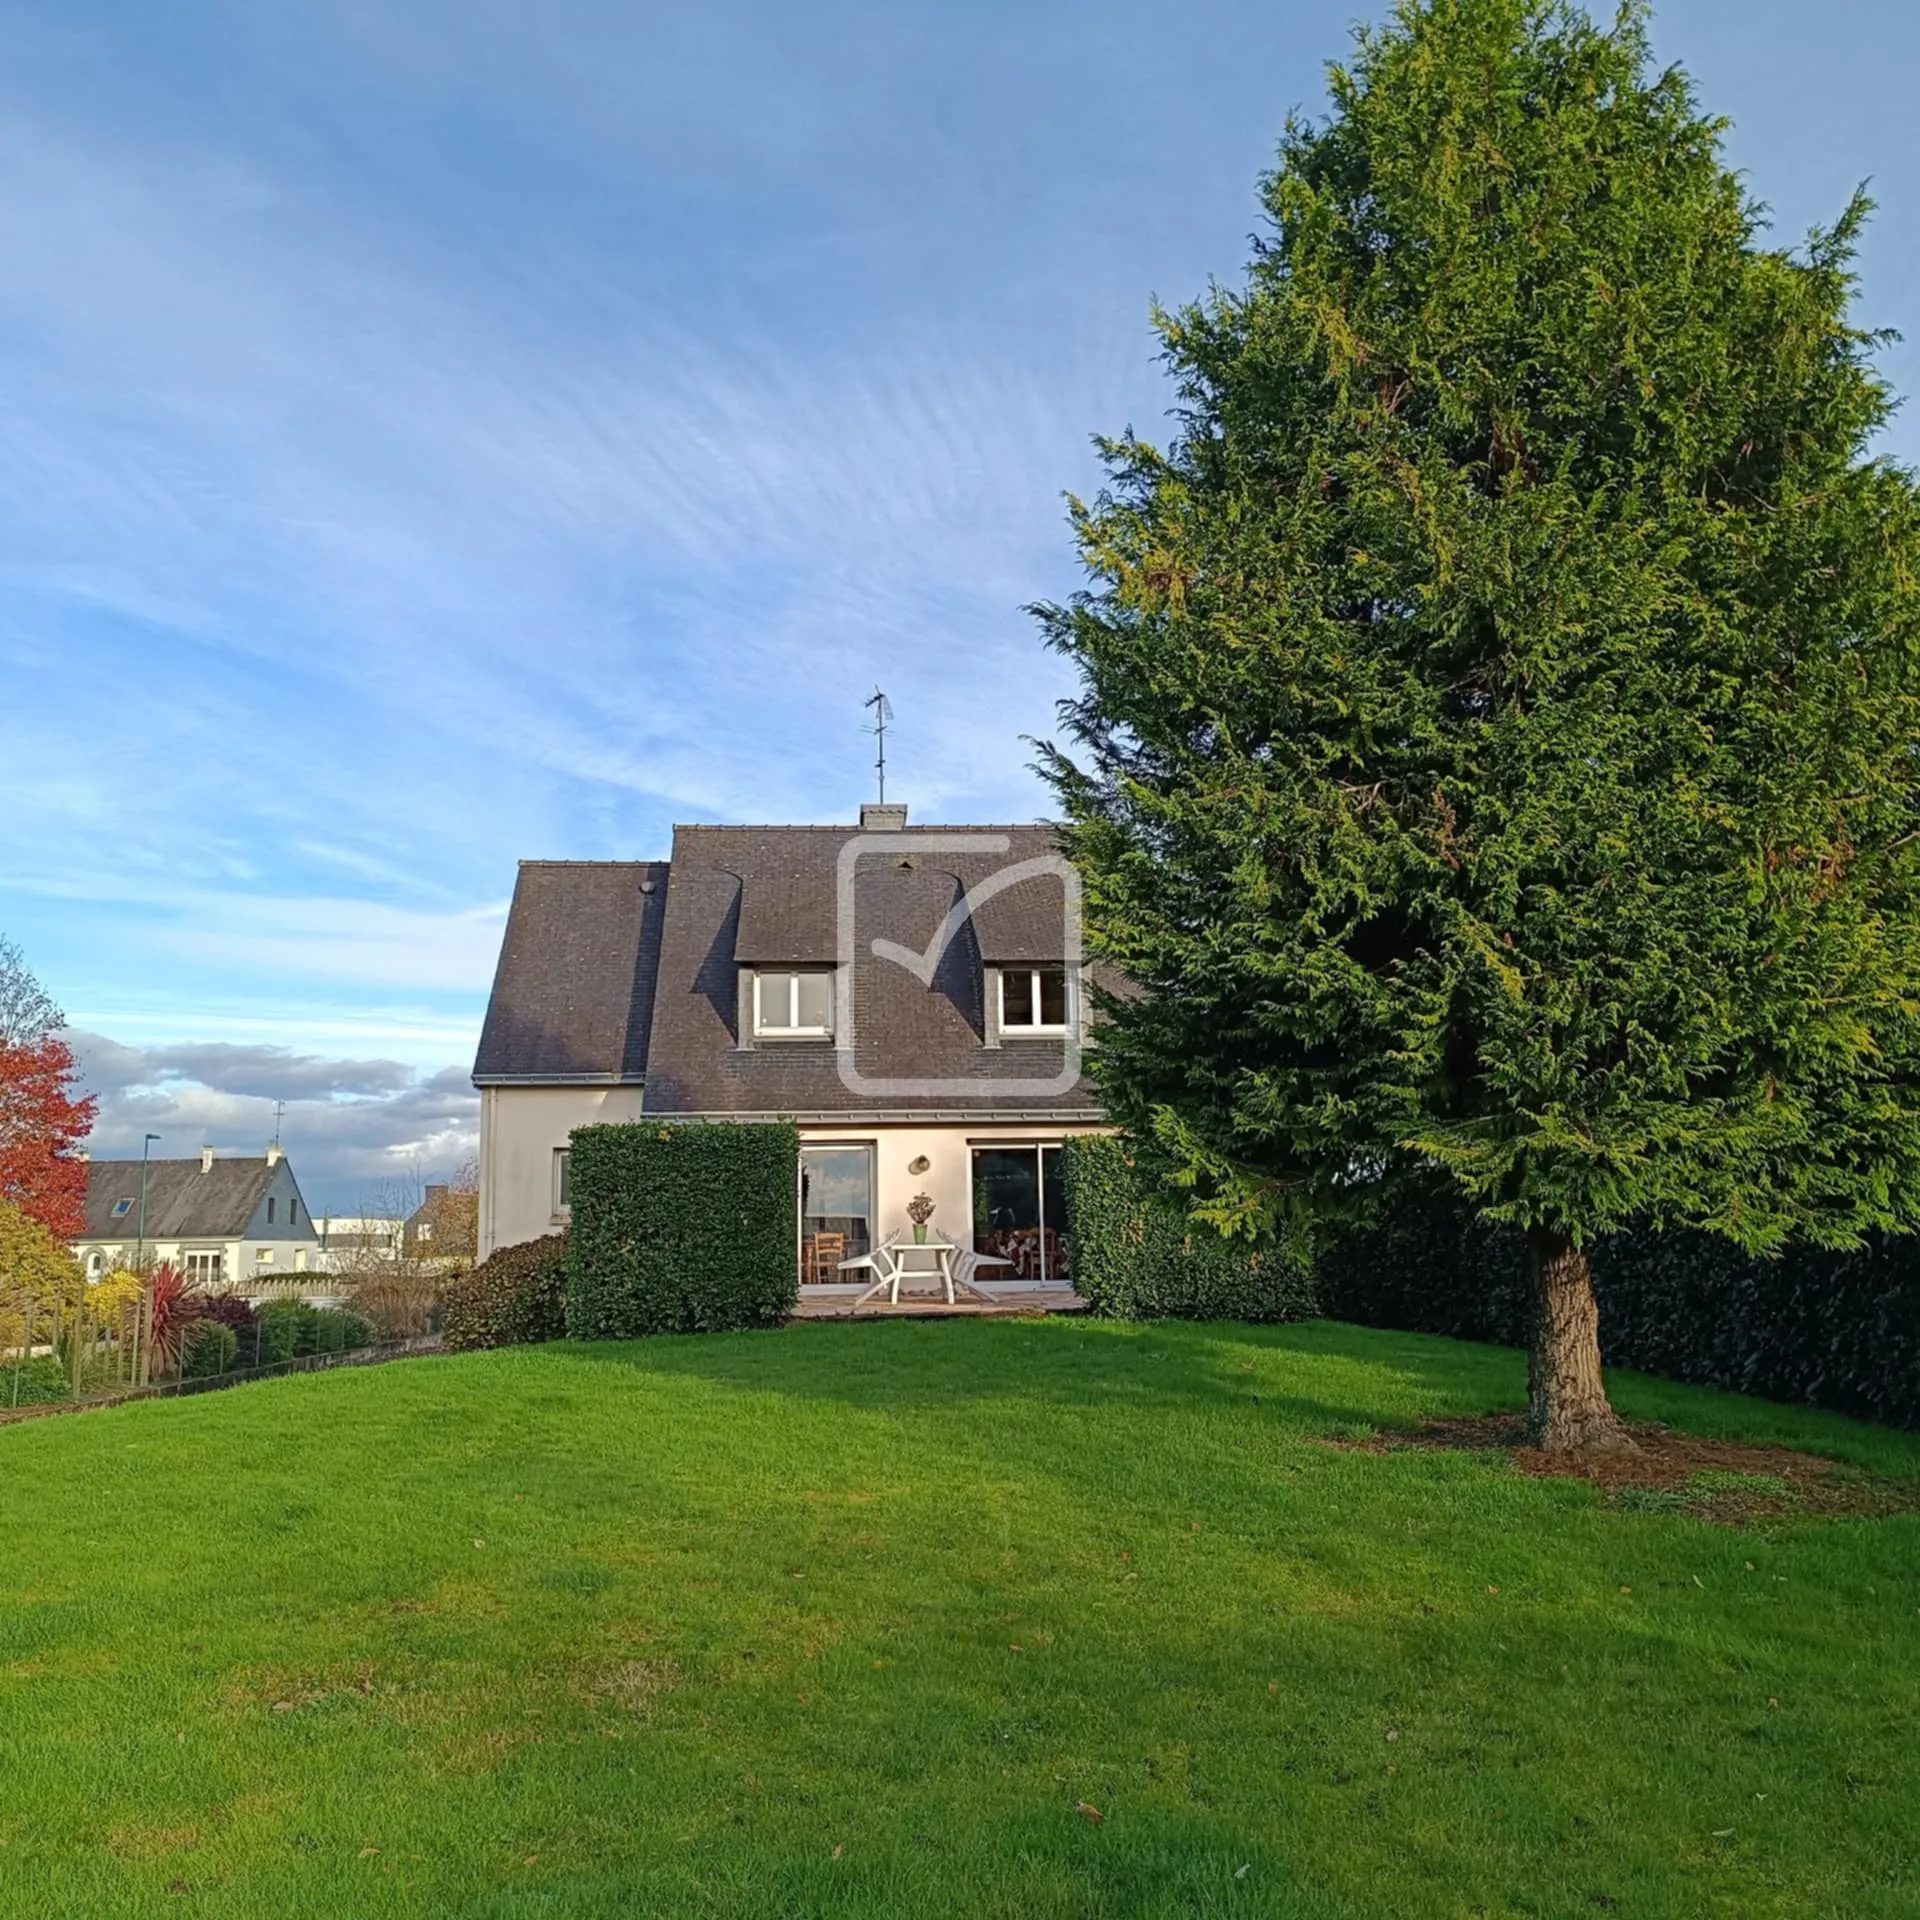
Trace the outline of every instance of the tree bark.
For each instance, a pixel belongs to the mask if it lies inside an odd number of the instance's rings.
[[[1609,1402],[1603,1380],[1598,1337],[1598,1315],[1588,1256],[1563,1233],[1536,1228],[1527,1235],[1532,1317],[1529,1357],[1529,1439],[1547,1452],[1564,1453],[1598,1449],[1631,1449],[1633,1444]]]

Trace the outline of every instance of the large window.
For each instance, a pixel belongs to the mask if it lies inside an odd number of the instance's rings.
[[[222,1250],[188,1251],[183,1256],[184,1275],[191,1285],[215,1287],[222,1283],[224,1272],[224,1255]]]
[[[800,1151],[801,1278],[807,1284],[845,1283],[858,1275],[839,1271],[839,1262],[871,1253],[874,1242],[873,1229],[874,1161],[870,1145],[803,1145]]]
[[[812,1038],[832,1036],[832,975],[828,971],[757,972],[754,984],[754,1030],[757,1037]]]
[[[1071,1264],[1062,1176],[1063,1153],[1058,1144],[973,1148],[972,1169],[974,1248],[978,1253],[1003,1260],[1008,1264],[984,1268],[978,1277],[984,1280],[1025,1280],[1042,1284],[1070,1282]]]
[[[1070,1028],[1072,997],[1068,970],[1064,967],[1005,969],[1000,974],[1000,1029],[1007,1034],[1066,1034]]]

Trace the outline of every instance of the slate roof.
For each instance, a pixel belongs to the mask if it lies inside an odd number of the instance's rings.
[[[910,827],[902,851],[862,859],[856,869],[853,1064],[866,1078],[939,1081],[938,1091],[854,1094],[843,1084],[833,1042],[756,1040],[739,1032],[739,970],[744,966],[829,965],[838,959],[836,885],[840,853],[857,828],[682,827],[676,831],[645,1104],[649,1113],[1006,1112],[1089,1112],[1094,1102],[1083,1080],[1065,1095],[1037,1096],[1004,1083],[1043,1080],[1062,1071],[1062,1043],[1024,1040],[988,1049],[983,968],[1004,962],[1064,960],[1063,886],[1056,876],[1036,875],[1001,893],[958,929],[927,982],[871,949],[878,938],[924,954],[967,890],[1012,864],[1058,851],[1052,828]],[[1004,851],[954,851],[939,842],[959,834],[1000,837]]]
[[[1095,1100],[1084,1078],[1057,1096],[1007,1084],[1055,1078],[1064,1068],[1062,1042],[1028,1038],[987,1046],[986,967],[1065,961],[1064,886],[1056,873],[1035,873],[998,893],[962,922],[927,980],[871,950],[876,938],[925,954],[967,892],[1013,865],[1058,853],[1054,828],[1024,825],[999,827],[912,827],[899,850],[862,858],[856,870],[853,1065],[866,1078],[941,1082],[928,1092],[849,1092],[833,1041],[761,1040],[740,1032],[741,969],[837,963],[837,870],[842,849],[861,830],[850,826],[679,826],[670,863],[523,864],[474,1075],[478,1083],[644,1079],[649,1114],[817,1115],[878,1112],[1095,1117]],[[1003,847],[960,851],[941,843],[954,835],[998,837]]]
[[[273,1183],[278,1167],[263,1158],[218,1158],[204,1171],[201,1158],[148,1160],[145,1232],[147,1240],[196,1239],[233,1239],[243,1234],[257,1207]],[[79,1238],[115,1240],[133,1237],[139,1229],[140,1161],[95,1160],[89,1162],[85,1231]],[[113,1207],[122,1200],[132,1203],[116,1218]]]
[[[472,1077],[478,1083],[636,1082],[644,1077],[662,928],[666,911],[668,869],[664,862],[522,862]]]

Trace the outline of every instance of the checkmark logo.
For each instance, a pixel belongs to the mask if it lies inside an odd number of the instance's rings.
[[[837,976],[839,994],[835,1065],[844,1089],[860,1101],[914,1102],[947,1101],[959,1107],[1004,1109],[1012,1101],[1055,1101],[1074,1092],[1081,1079],[1082,1051],[1078,1031],[1069,1031],[1059,1042],[1057,1073],[971,1069],[962,1077],[867,1073],[861,1066],[862,1023],[858,1006],[860,952],[901,967],[930,989],[948,950],[964,926],[1001,892],[1043,878],[1058,879],[1061,889],[1061,933],[1058,955],[1070,967],[1078,967],[1083,948],[1079,874],[1059,852],[1011,862],[967,889],[943,919],[924,951],[888,938],[862,941],[856,936],[856,871],[861,860],[906,855],[1006,856],[1013,849],[1005,832],[921,830],[854,834],[842,845],[836,865]],[[885,1049],[885,1036],[879,1031],[867,1038],[873,1050]],[[1065,1117],[1098,1117],[1093,1108],[1085,1116],[1060,1110]]]
[[[1010,888],[1042,876],[1059,877],[1061,863],[1058,855],[1036,857],[1004,868],[969,889],[948,913],[923,952],[891,940],[874,939],[869,948],[875,957],[897,963],[930,987],[947,948],[980,906]]]

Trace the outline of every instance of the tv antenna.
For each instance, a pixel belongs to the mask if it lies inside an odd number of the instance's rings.
[[[281,1144],[281,1128],[286,1106],[285,1100],[277,1100],[274,1109],[276,1125],[272,1143],[277,1147]]]
[[[865,730],[874,734],[877,741],[876,767],[878,783],[878,802],[885,805],[885,774],[886,770],[885,737],[893,718],[891,704],[884,692],[876,686],[874,693],[862,704],[865,708],[873,710],[875,717],[874,724]]]

